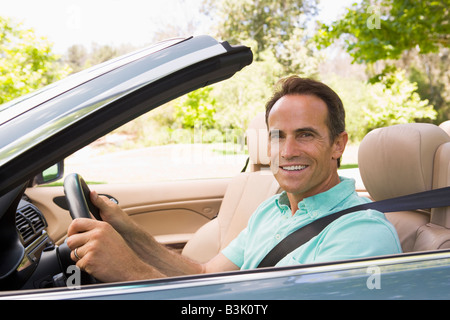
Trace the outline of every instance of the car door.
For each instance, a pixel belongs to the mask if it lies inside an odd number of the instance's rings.
[[[175,249],[180,250],[198,228],[215,217],[219,211],[220,205],[230,178],[221,179],[205,179],[123,184],[106,184],[90,185],[91,190],[95,190],[100,194],[108,195],[116,199],[123,210],[131,216],[133,220],[154,236],[159,241]],[[50,236],[58,245],[64,241],[68,227],[72,219],[67,208],[64,204],[64,191],[62,186],[49,186],[28,188],[26,194],[33,204],[37,206],[44,215],[49,225],[48,230]]]

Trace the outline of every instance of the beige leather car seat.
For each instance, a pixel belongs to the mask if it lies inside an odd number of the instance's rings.
[[[450,120],[448,120],[443,122],[438,126],[442,129],[449,135],[450,135]]]
[[[217,217],[200,228],[188,242],[184,248],[182,254],[192,259],[203,263],[208,261],[216,255],[232,241],[246,226],[249,218],[254,211],[263,201],[279,192],[279,185],[273,176],[269,168],[269,159],[267,155],[267,141],[268,135],[264,117],[264,113],[259,113],[250,124],[247,133],[247,144],[250,158],[248,172],[241,173],[233,179],[228,186]]]
[[[365,186],[371,197],[375,200],[381,200],[398,196],[449,186],[450,182],[450,136],[437,126],[429,124],[414,123],[375,129],[365,137],[360,145],[358,159],[361,176]],[[450,207],[432,209],[428,211],[414,211],[387,213],[386,216],[397,229],[402,246],[404,252],[431,250],[450,248]]]

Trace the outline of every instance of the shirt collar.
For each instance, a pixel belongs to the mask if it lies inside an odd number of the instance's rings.
[[[352,178],[340,177],[341,182],[332,188],[326,191],[304,199],[298,203],[299,213],[308,213],[311,217],[316,218],[327,215],[332,212],[334,208],[339,207],[339,204],[345,201],[351,194],[355,192],[355,182]],[[288,208],[290,208],[289,200],[285,191],[283,191],[275,201],[278,208],[283,212]]]

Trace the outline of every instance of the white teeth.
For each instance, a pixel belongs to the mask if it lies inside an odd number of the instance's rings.
[[[306,166],[302,166],[298,165],[299,166],[289,166],[281,167],[285,170],[290,171],[296,171],[301,170],[305,168],[306,168]]]

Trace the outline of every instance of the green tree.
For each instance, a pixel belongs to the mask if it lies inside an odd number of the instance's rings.
[[[245,132],[249,122],[257,112],[263,111],[265,103],[272,93],[274,84],[281,78],[293,74],[311,77],[317,77],[321,57],[317,55],[316,45],[310,42],[304,29],[308,18],[312,17],[316,12],[317,0],[291,0],[283,1],[261,0],[256,1],[244,0],[227,0],[213,1],[206,1],[206,11],[216,22],[216,36],[233,44],[242,44],[251,47],[255,57],[253,63],[225,82],[214,85],[214,90],[210,93],[218,100],[215,116],[215,125],[223,134],[227,130],[240,131]]]
[[[199,125],[200,125],[205,129],[209,129],[213,128],[215,121],[214,117],[217,102],[210,94],[213,88],[211,87],[204,87],[191,92],[178,99],[174,106],[175,112],[175,123],[184,129],[192,129]]]
[[[304,77],[308,77],[317,78],[320,64],[324,61],[325,57],[321,53],[316,50],[316,44],[313,39],[308,39],[305,34],[306,34],[305,30],[301,28],[297,28],[292,31],[292,33],[288,40],[283,41],[274,53],[276,60],[282,67],[283,76],[294,74]]]
[[[376,83],[368,83],[354,78],[342,77],[335,75],[328,75],[326,81],[340,96],[343,102],[346,112],[346,129],[352,142],[358,143],[367,133],[376,128],[405,123],[418,122],[430,122],[436,118],[437,113],[427,100],[422,100],[416,91],[417,85],[411,82],[406,78],[405,71],[398,71],[387,76]]]
[[[112,59],[125,53],[126,52],[122,52],[117,48],[115,48],[109,45],[99,45],[94,43],[91,47],[91,54],[90,54],[87,62],[89,67],[93,66]]]
[[[46,39],[37,37],[32,29],[26,29],[7,18],[0,18],[0,104],[4,103],[15,98],[23,95],[42,87],[62,78],[70,72],[69,68],[59,63],[59,57],[51,52],[52,46]]]
[[[328,25],[322,24],[315,37],[318,44],[322,48],[338,42],[342,43],[347,52],[352,56],[354,62],[366,65],[370,83],[375,84],[379,82],[388,90],[398,82],[406,89],[406,79],[398,79],[399,70],[404,70],[412,85],[415,89],[409,92],[415,97],[407,103],[411,108],[409,119],[421,119],[413,116],[418,109],[426,108],[430,102],[441,116],[425,117],[425,119],[435,119],[439,122],[445,120],[450,114],[450,100],[445,92],[450,90],[448,79],[448,68],[449,64],[448,53],[450,45],[449,0],[438,1],[426,0],[363,0],[358,4],[353,4],[342,18]],[[388,115],[387,109],[379,112],[376,123],[383,124],[379,117],[384,116],[387,123],[393,114]],[[401,113],[408,111],[402,109],[397,111]],[[401,91],[391,93],[401,95]]]
[[[397,71],[371,86],[370,96],[371,100],[364,113],[365,117],[364,126],[367,133],[375,128],[388,126],[398,124],[416,122],[424,122],[436,119],[437,113],[427,100],[422,100],[416,91],[417,87],[416,83],[412,83],[405,77],[405,71]]]
[[[285,76],[283,70],[283,66],[279,63],[270,50],[261,53],[261,60],[254,62],[228,80],[214,85],[213,90],[211,94],[220,102],[215,116],[216,120],[216,127],[223,132],[228,129],[237,130],[246,130],[251,119],[259,112],[264,111],[265,103],[270,97],[273,91],[273,85],[277,82],[279,78]]]
[[[68,64],[72,70],[73,74],[74,73],[78,72],[86,68],[86,66],[88,58],[88,54],[86,49],[83,45],[77,44],[70,46],[67,50],[65,60]]]
[[[220,38],[225,39],[231,42],[240,43],[249,39],[255,40],[254,52],[258,61],[259,54],[267,49],[271,49],[275,52],[282,42],[289,40],[295,29],[304,27],[307,17],[314,15],[317,9],[317,0],[287,0],[283,1],[263,0],[224,0],[218,1],[208,0],[206,12],[217,20],[217,33]]]
[[[347,12],[345,16],[329,25],[322,24],[316,36],[318,42],[323,46],[327,46],[342,36],[345,40],[346,49],[358,63],[372,63],[379,60],[392,59],[399,59],[404,52],[417,47],[421,54],[439,51],[443,47],[450,47],[450,19],[449,14],[450,0],[439,1],[427,0],[364,0],[359,4],[354,4]]]
[[[422,98],[430,101],[438,112],[437,123],[450,119],[450,48],[444,48],[436,53],[420,54],[414,53],[409,55],[408,64],[404,67],[408,71],[409,79],[418,85],[417,91]]]

